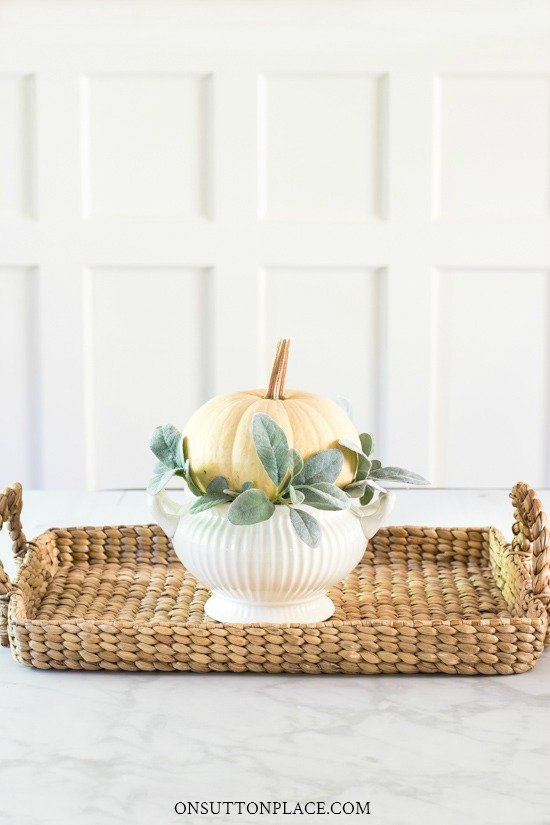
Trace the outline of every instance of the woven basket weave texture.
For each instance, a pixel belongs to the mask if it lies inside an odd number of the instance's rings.
[[[0,564],[0,640],[19,662],[42,669],[228,671],[308,673],[386,673],[511,674],[530,670],[550,640],[548,632],[550,537],[545,514],[536,493],[521,482],[511,491],[516,514],[511,545],[493,528],[392,527],[380,530],[367,546],[362,563],[329,594],[337,606],[334,617],[323,623],[298,625],[227,625],[205,619],[204,605],[210,594],[179,562],[165,534],[157,525],[52,529],[28,544],[21,528],[22,489],[17,483],[0,494],[0,524],[7,523],[20,572],[12,585]]]

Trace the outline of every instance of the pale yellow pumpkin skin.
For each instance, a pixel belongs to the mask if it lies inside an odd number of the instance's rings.
[[[284,399],[265,399],[265,390],[258,389],[225,394],[215,397],[202,406],[190,419],[183,434],[185,454],[190,461],[191,477],[203,492],[214,477],[221,476],[226,477],[230,489],[239,491],[245,482],[250,481],[258,488],[264,490],[271,500],[276,496],[276,488],[258,458],[252,435],[252,418],[258,412],[266,413],[284,430],[290,447],[294,447],[305,459],[322,450],[337,447],[339,439],[347,439],[359,445],[359,434],[343,409],[333,401],[320,395],[297,390],[286,390]],[[344,449],[344,463],[336,484],[343,488],[354,480],[357,461],[355,454]]]

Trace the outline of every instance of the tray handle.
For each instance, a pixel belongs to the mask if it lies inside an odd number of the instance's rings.
[[[22,498],[22,487],[20,483],[15,483],[0,493],[0,531],[6,522],[12,542],[12,550],[17,563],[21,564],[28,545],[21,524]],[[0,560],[0,645],[8,647],[9,643],[7,630],[8,608],[9,599],[13,591],[12,584]]]
[[[534,596],[541,601],[546,610],[550,613],[550,530],[548,526],[548,520],[542,504],[536,493],[530,486],[523,482],[518,482],[513,488],[510,495],[514,506],[514,517],[512,546],[514,551],[524,556],[532,575],[533,589]],[[546,638],[546,644],[550,644],[550,626]]]

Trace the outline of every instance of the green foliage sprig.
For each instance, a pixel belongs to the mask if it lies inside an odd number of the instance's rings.
[[[199,513],[223,503],[229,503],[228,520],[235,525],[251,525],[270,519],[277,505],[288,507],[291,522],[300,539],[313,548],[319,545],[321,534],[320,523],[300,505],[322,510],[336,511],[351,508],[356,498],[363,506],[371,502],[376,492],[384,494],[386,490],[379,482],[386,481],[418,485],[428,483],[421,476],[398,467],[382,467],[381,461],[371,458],[374,448],[374,437],[366,433],[360,434],[360,445],[343,439],[339,443],[341,447],[357,455],[357,469],[353,482],[342,490],[335,484],[343,465],[344,455],[341,449],[333,448],[321,451],[304,460],[296,450],[289,447],[285,433],[269,415],[257,412],[252,421],[252,435],[258,456],[267,474],[277,489],[271,501],[263,490],[255,488],[252,482],[245,482],[240,490],[230,490],[227,479],[220,476],[212,479],[205,493],[194,484],[190,473],[189,460],[184,454],[182,434],[170,424],[157,427],[152,436],[150,447],[157,459],[153,476],[148,485],[148,492],[153,495],[163,489],[174,476],[182,477],[196,499],[190,509],[189,513]]]

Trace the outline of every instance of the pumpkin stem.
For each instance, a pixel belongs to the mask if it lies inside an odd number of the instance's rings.
[[[265,399],[284,400],[284,392],[290,345],[290,339],[281,339],[278,343]]]

